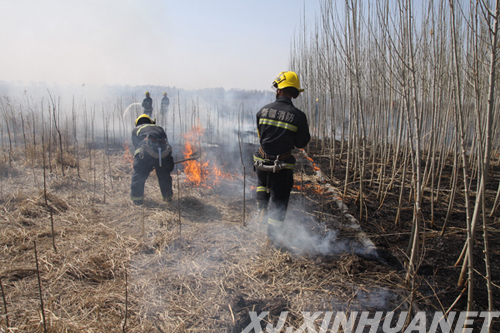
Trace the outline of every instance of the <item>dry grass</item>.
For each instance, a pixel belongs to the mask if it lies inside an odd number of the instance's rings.
[[[67,169],[63,178],[59,170],[48,177],[48,204],[44,200],[42,170],[27,164],[16,166],[18,172],[3,178],[0,219],[0,275],[8,305],[10,330],[18,332],[43,332],[33,249],[33,240],[37,243],[42,293],[49,332],[122,332],[127,307],[126,332],[240,332],[249,322],[248,312],[269,310],[273,320],[284,310],[291,312],[287,324],[300,327],[302,311],[346,310],[353,309],[384,310],[408,307],[401,275],[389,267],[346,253],[334,256],[310,255],[299,256],[268,246],[264,227],[253,218],[253,199],[247,199],[248,225],[243,228],[241,220],[242,194],[221,188],[203,189],[187,185],[181,180],[180,203],[182,229],[178,220],[178,202],[163,204],[155,177],[152,173],[146,184],[146,208],[133,206],[129,200],[131,168],[119,154],[112,157],[111,178],[103,176],[103,165],[96,166],[96,182],[87,156],[81,159],[81,179],[74,169]],[[49,204],[54,214],[57,252],[52,249]],[[102,151],[96,151],[95,163],[102,163]],[[0,320],[0,330],[7,331],[4,315]],[[106,179],[106,199],[104,203],[103,179]],[[178,191],[174,172],[174,199]],[[128,292],[127,305],[125,300],[126,288]]]

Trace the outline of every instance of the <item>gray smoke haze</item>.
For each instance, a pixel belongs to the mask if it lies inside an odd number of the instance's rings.
[[[294,216],[286,219],[283,232],[278,236],[277,241],[278,244],[282,244],[296,254],[301,255],[309,254],[310,255],[318,254],[327,255],[334,255],[349,251],[349,242],[338,238],[338,230],[327,230],[321,233],[313,231],[308,224],[304,224],[299,217]],[[317,224],[324,229],[324,224]]]
[[[313,214],[308,213],[303,201],[298,193],[292,194],[283,226],[282,232],[277,235],[275,245],[291,252],[296,255],[338,255],[343,253],[354,254],[370,259],[380,260],[377,249],[372,242],[365,240],[366,236],[358,224],[352,225],[343,220],[343,224],[340,216],[329,216],[319,221]],[[268,224],[262,223],[261,228],[266,229]]]
[[[48,108],[54,101],[59,119],[71,121],[74,116],[77,124],[77,137],[83,140],[85,125],[90,128],[93,117],[96,138],[103,136],[104,122],[108,122],[108,130],[113,132],[112,137],[118,140],[125,141],[130,139],[130,133],[134,126],[134,120],[142,111],[141,103],[144,98],[145,91],[149,91],[153,100],[153,118],[157,118],[159,124],[166,130],[170,140],[179,143],[183,141],[182,135],[194,126],[198,126],[204,129],[204,134],[200,141],[210,144],[222,143],[237,147],[238,137],[245,136],[245,141],[253,142],[256,136],[255,115],[259,108],[275,99],[272,91],[210,89],[188,90],[167,86],[105,86],[83,85],[61,85],[39,82],[26,85],[8,83],[0,81],[0,93],[6,105],[21,109],[25,115],[32,112],[39,117],[43,109],[46,121],[48,121]],[[162,118],[159,113],[163,91],[167,92],[170,100],[170,106],[166,117]]]

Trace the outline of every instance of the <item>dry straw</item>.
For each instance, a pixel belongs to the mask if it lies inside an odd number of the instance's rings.
[[[409,308],[405,295],[402,276],[391,268],[348,253],[337,256],[297,255],[265,246],[265,227],[251,218],[244,228],[241,224],[241,199],[223,188],[199,189],[183,183],[182,172],[177,175],[178,206],[174,209],[162,201],[156,177],[153,173],[145,184],[148,197],[143,207],[134,206],[129,199],[131,169],[120,153],[111,159],[111,171],[115,182],[114,191],[107,196],[106,205],[94,196],[96,183],[92,180],[78,177],[76,169],[69,169],[64,177],[47,176],[47,203],[53,208],[54,220],[58,226],[58,252],[53,251],[51,242],[50,211],[36,185],[25,180],[32,178],[30,167],[20,168],[20,174],[3,185],[9,189],[20,188],[23,192],[4,197],[0,236],[2,253],[0,277],[4,287],[6,301],[10,304],[8,320],[13,330],[37,332],[40,322],[35,300],[43,300],[33,291],[43,286],[45,322],[49,332],[115,332],[119,330],[130,332],[226,332],[241,331],[247,323],[249,311],[271,311],[273,321],[282,310],[290,312],[289,324],[299,328],[301,321],[301,312],[305,310],[364,309],[367,297],[379,298],[368,303],[371,308]],[[34,268],[29,253],[34,240],[37,245],[39,268]],[[99,158],[103,152],[95,151],[92,158],[96,162],[106,160]],[[301,214],[300,207],[291,207],[290,215]],[[88,156],[81,159],[81,165],[90,165]],[[93,165],[94,172],[109,172]],[[179,229],[182,216],[182,239]],[[44,172],[36,168],[37,175]],[[0,325],[8,325],[4,319]]]

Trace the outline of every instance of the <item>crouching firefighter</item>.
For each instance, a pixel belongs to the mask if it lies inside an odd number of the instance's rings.
[[[170,174],[174,167],[174,163],[172,155],[172,149],[168,142],[167,136],[163,128],[155,124],[155,121],[145,114],[141,114],[135,121],[136,128],[132,131],[132,141],[135,149],[132,179],[131,186],[131,199],[135,205],[142,205],[144,198],[144,188],[146,180],[153,169],[155,168],[163,200],[166,201],[171,201],[173,196],[172,185],[172,179]]]
[[[306,146],[311,139],[306,115],[292,104],[292,100],[298,97],[302,91],[297,73],[289,71],[280,73],[273,82],[273,86],[276,90],[276,100],[260,109],[256,116],[257,122],[257,129],[260,142],[260,149],[254,153],[254,166],[257,173],[258,183],[256,196],[260,214],[265,217],[267,212],[267,235],[274,242],[281,232],[286,215],[290,195],[293,185],[293,170],[295,166],[295,159],[291,152],[295,147],[302,148]]]

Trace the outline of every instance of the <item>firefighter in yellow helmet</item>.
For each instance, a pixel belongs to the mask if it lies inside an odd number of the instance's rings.
[[[145,93],[145,97],[142,102],[142,106],[144,110],[144,114],[145,114],[151,117],[152,116],[153,106],[153,101],[151,97],[150,98],[150,94],[147,90]]]
[[[299,78],[294,71],[280,72],[272,84],[276,92],[276,100],[260,109],[256,116],[257,120],[257,129],[260,142],[259,151],[254,154],[254,164],[258,179],[258,184],[256,196],[259,209],[264,216],[267,211],[267,229],[268,237],[273,241],[278,241],[285,219],[291,190],[293,186],[293,170],[295,166],[295,159],[291,152],[295,147],[302,148],[306,146],[311,139],[307,118],[305,114],[293,105],[292,100],[298,97],[301,91]]]
[[[161,101],[161,105],[160,112],[161,115],[165,115],[167,112],[169,107],[170,101],[168,97],[166,92],[163,92],[163,97]]]
[[[132,142],[135,149],[132,179],[131,184],[131,199],[135,205],[142,205],[144,198],[144,189],[145,183],[151,171],[155,168],[162,197],[164,201],[171,201],[173,193],[172,188],[172,179],[170,174],[174,167],[174,163],[172,155],[172,149],[168,142],[167,136],[163,128],[159,126],[147,114],[142,114],[135,121],[136,128],[132,131]]]

